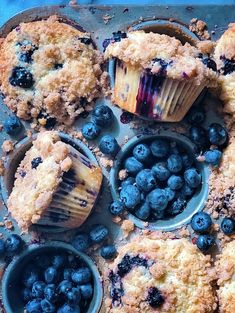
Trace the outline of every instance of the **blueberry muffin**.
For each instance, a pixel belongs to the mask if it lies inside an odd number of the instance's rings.
[[[129,243],[119,248],[119,255],[110,266],[108,276],[110,297],[106,302],[107,308],[107,312],[114,313],[118,312],[127,313],[149,313],[153,312],[182,313],[198,313],[213,312],[216,306],[209,276],[210,264],[207,257],[202,254],[196,247],[185,239],[158,239],[155,233],[148,235],[137,237]]]
[[[0,54],[0,77],[1,91],[4,96],[4,101],[11,110],[17,113],[17,116],[23,119],[38,118],[41,124],[46,124],[48,118],[50,123],[54,120],[67,124],[71,124],[77,116],[87,109],[94,99],[99,96],[101,89],[101,77],[102,75],[100,66],[102,58],[99,52],[94,48],[89,34],[80,31],[74,27],[61,22],[54,15],[47,20],[26,23],[22,23],[8,34],[1,45]]]
[[[235,312],[235,241],[232,241],[225,246],[217,262],[218,282],[219,287],[218,292],[220,311],[222,313],[230,313]]]
[[[207,49],[201,45],[204,48],[200,50],[188,43],[183,45],[180,41],[173,37],[155,33],[146,33],[143,31],[134,31],[126,34],[120,33],[115,35],[105,52],[105,58],[116,58],[116,64],[114,94],[113,101],[123,109],[142,116],[162,121],[180,121],[206,86],[215,86],[216,74],[216,64],[207,54],[203,55],[201,51],[206,52],[209,46],[207,43]]]
[[[8,200],[8,208],[12,216],[23,230],[26,230],[33,224],[71,228],[80,226],[88,216],[95,202],[98,195],[102,179],[102,175],[101,170],[94,165],[83,155],[69,145],[61,141],[60,138],[56,132],[43,132],[38,135],[31,148],[27,151],[16,172],[14,186]]]
[[[217,67],[220,73],[219,81],[220,89],[219,95],[222,101],[224,101],[224,111],[231,114],[235,117],[235,91],[234,87],[235,81],[235,24],[230,24],[228,28],[218,41],[216,46],[214,55],[217,65]]]

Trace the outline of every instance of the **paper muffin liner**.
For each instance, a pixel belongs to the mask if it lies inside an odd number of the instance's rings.
[[[99,193],[102,182],[102,172],[100,168],[95,165],[86,157],[70,146],[71,147],[70,154],[72,161],[72,168],[62,176],[62,180],[57,190],[53,196],[52,202],[43,215],[37,223],[38,225],[62,227],[65,228],[72,228],[79,227],[88,217],[95,203]]]
[[[181,81],[157,75],[151,73],[124,63],[117,59],[115,73],[114,100],[115,104],[125,110],[143,117],[154,119],[159,121],[176,122],[182,120],[185,115],[195,101],[206,86],[206,82],[196,85],[186,80]]]

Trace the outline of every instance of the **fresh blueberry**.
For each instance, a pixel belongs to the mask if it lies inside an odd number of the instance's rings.
[[[131,177],[130,177],[126,178],[126,179],[122,181],[121,186],[121,188],[123,188],[128,185],[133,185],[135,182],[135,178]]]
[[[115,201],[113,201],[109,207],[109,210],[112,215],[116,216],[120,215],[124,212],[125,208],[125,206],[121,201],[117,200]]]
[[[28,288],[24,288],[21,292],[21,299],[25,302],[29,302],[32,298],[32,294],[30,289]]]
[[[17,135],[20,131],[22,127],[22,125],[19,119],[15,116],[10,116],[5,120],[3,124],[4,130],[5,130],[7,134],[12,135]]]
[[[204,212],[199,212],[195,214],[194,214],[191,220],[191,226],[193,230],[199,233],[203,233],[208,231],[211,227],[212,225],[212,221],[210,215]]]
[[[171,176],[170,176],[167,182],[168,186],[173,190],[177,190],[181,188],[183,185],[183,180],[181,176],[173,175]]]
[[[213,246],[215,242],[215,238],[211,235],[207,234],[201,234],[197,239],[197,243],[196,241],[197,246],[201,251],[206,252]]]
[[[201,176],[195,168],[189,168],[191,169],[187,169],[184,173],[184,177],[185,181],[188,185],[189,187],[193,188],[197,188],[201,183]]]
[[[103,246],[101,249],[100,253],[103,258],[106,259],[112,259],[116,256],[117,252],[116,247],[113,245],[106,245],[108,246]]]
[[[85,124],[84,124],[82,128],[82,135],[83,135],[85,139],[90,140],[96,139],[99,136],[100,132],[100,127],[94,123],[93,122],[89,122]]]
[[[179,197],[179,198],[174,201],[171,206],[168,213],[173,216],[178,215],[179,213],[183,212],[186,207],[187,203],[185,200]]]
[[[23,285],[24,284],[27,288],[31,288],[34,283],[35,282],[39,280],[39,274],[38,269],[33,266],[34,265],[29,265],[29,267],[28,265],[23,273],[22,278]]]
[[[208,136],[210,143],[214,145],[221,146],[225,144],[227,142],[228,138],[228,133],[226,129],[221,125],[217,123],[214,123],[210,125],[208,129]]]
[[[79,306],[67,304],[64,304],[63,306],[58,309],[57,313],[79,313],[81,312]]]
[[[208,57],[207,58],[203,58],[202,60],[203,64],[204,64],[210,69],[211,69],[216,72],[217,71],[217,67],[216,62],[212,59]]]
[[[92,242],[95,243],[100,243],[107,239],[109,232],[108,228],[103,225],[99,224],[95,224],[97,225],[93,225],[93,226],[90,232],[89,231],[89,236]]]
[[[184,154],[180,157],[182,158],[183,166],[185,169],[189,169],[188,168],[192,167],[193,163],[193,158],[191,157],[187,154]]]
[[[9,81],[12,86],[16,86],[27,89],[32,87],[34,83],[33,76],[28,69],[27,69],[23,67],[17,67],[13,68]]]
[[[2,257],[6,251],[5,241],[1,239],[0,240],[0,257]]]
[[[160,291],[155,287],[151,287],[150,289],[149,287],[148,294],[147,299],[146,299],[150,306],[157,309],[158,308],[162,306],[165,300]]]
[[[43,312],[42,310],[41,303],[41,299],[35,299],[31,301],[29,301],[26,305],[26,312],[29,313],[39,313]]]
[[[125,160],[124,165],[125,168],[128,172],[129,173],[133,175],[137,175],[137,173],[141,171],[144,167],[142,163],[138,161],[135,157],[130,157]]]
[[[113,39],[116,43],[117,42],[121,41],[121,39],[127,38],[127,34],[126,33],[121,31],[116,31],[118,32],[113,32]]]
[[[150,211],[151,211],[148,203],[146,202],[144,202],[135,212],[136,217],[137,217],[142,220],[146,220],[148,219],[150,215]]]
[[[187,115],[187,119],[190,124],[194,125],[198,125],[200,126],[205,120],[206,115],[205,112],[204,108],[196,106],[192,106]]]
[[[148,162],[151,158],[152,156],[150,148],[145,144],[138,144],[133,150],[133,154],[135,158],[139,161],[144,163]]]
[[[56,268],[54,267],[50,267],[46,269],[44,273],[44,279],[47,284],[55,283],[58,279],[58,272]]]
[[[175,191],[174,191],[170,188],[168,187],[164,189],[165,194],[168,200],[168,201],[172,201],[174,199],[175,195]]]
[[[208,145],[207,134],[205,130],[205,129],[200,126],[194,126],[190,128],[189,133],[190,138],[194,144],[195,144],[201,149],[205,149]]]
[[[68,292],[68,291],[72,290],[73,286],[72,282],[67,280],[63,280],[63,282],[62,280],[58,286],[58,293],[60,294],[64,294],[65,296]],[[73,274],[72,272],[71,279]]]
[[[112,111],[108,106],[104,105],[97,105],[92,112],[92,121],[97,125],[101,127],[106,128],[111,126],[114,120],[114,115]]]
[[[204,153],[205,161],[205,162],[214,166],[218,166],[222,157],[222,152],[218,150],[214,149],[216,150],[211,150],[207,151]]]
[[[49,284],[48,286],[47,284],[44,290],[44,297],[49,301],[53,303],[55,303],[57,301],[58,297],[57,288],[55,284]]]
[[[156,163],[152,168],[152,172],[155,178],[160,181],[166,181],[170,176],[170,171],[167,169],[166,164],[165,162],[158,162],[160,163]]]
[[[92,278],[92,274],[89,268],[85,267],[84,268],[80,268],[75,270],[74,271],[71,276],[73,282],[77,284],[82,284],[90,282]]]
[[[5,244],[6,251],[10,253],[17,253],[21,250],[23,246],[23,242],[20,236],[16,234],[12,234],[6,239]]]
[[[76,288],[73,288],[67,292],[66,296],[69,303],[74,304],[79,304],[79,303],[81,299],[81,294],[80,289]]]
[[[36,169],[37,168],[39,164],[43,162],[41,157],[37,157],[35,158],[31,161],[31,165],[32,169]]]
[[[229,235],[234,234],[235,232],[235,221],[231,218],[224,218],[221,224],[221,228],[224,234]]]
[[[52,313],[56,312],[56,308],[54,304],[53,304],[49,301],[46,299],[44,299],[41,301],[41,305],[43,312],[48,313]]]
[[[164,190],[162,189],[157,188],[149,193],[147,197],[147,201],[150,207],[151,208],[155,210],[163,210],[167,207],[168,203],[168,199],[166,195]]]
[[[42,281],[38,281],[34,282],[34,283],[32,287],[32,296],[35,298],[42,298],[44,294],[44,290],[46,286],[46,284]]]
[[[182,159],[179,155],[175,154],[171,154],[167,160],[167,168],[168,168],[170,172],[175,173],[177,173],[181,171],[183,167],[183,164]]]
[[[184,197],[188,197],[192,196],[195,190],[193,188],[189,187],[190,186],[186,183],[184,183],[184,184],[180,191],[182,196]]]
[[[73,247],[77,250],[80,251],[85,251],[90,247],[90,243],[89,236],[85,233],[78,233],[74,238],[72,242]]]
[[[148,192],[155,188],[156,186],[156,181],[153,175],[151,170],[149,169],[144,169],[137,174],[136,179],[136,184],[138,188],[139,189],[144,192]]]
[[[140,203],[141,199],[141,195],[139,190],[136,186],[130,185],[127,186],[121,189],[120,195],[120,199],[124,204],[126,208],[130,209],[134,208]]]
[[[65,266],[67,262],[67,255],[65,254],[56,254],[58,255],[53,255],[52,260],[52,266],[58,269]]]
[[[114,156],[116,155],[119,149],[119,146],[116,139],[113,136],[109,135],[104,135],[100,140],[99,144],[99,148],[102,153],[107,155]]]
[[[151,144],[150,148],[152,152],[152,153],[155,157],[162,158],[167,156],[170,150],[170,146],[169,143],[164,140],[160,139],[155,139]]]
[[[80,288],[81,294],[83,299],[88,300],[92,298],[93,294],[93,288],[91,284],[83,284],[85,285],[81,285]]]

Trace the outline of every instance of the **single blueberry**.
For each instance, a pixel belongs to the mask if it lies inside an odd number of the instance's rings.
[[[82,128],[82,135],[83,135],[85,139],[89,140],[93,140],[97,138],[99,135],[101,130],[99,126],[92,122],[87,122],[89,123],[84,124]]]
[[[182,160],[183,166],[186,170],[187,169],[191,167],[192,167],[193,163],[193,158],[187,154],[184,154],[181,156]]]
[[[133,150],[133,156],[139,161],[145,163],[149,161],[151,159],[152,155],[151,151],[148,145],[144,144],[138,144]]]
[[[197,246],[201,251],[206,252],[214,245],[215,241],[215,240],[214,236],[207,234],[201,234],[197,239],[197,243],[196,241]]]
[[[52,266],[58,269],[58,268],[65,267],[66,264],[68,259],[66,254],[62,253],[61,254],[57,254],[52,256]]]
[[[186,117],[188,122],[193,125],[198,125],[200,126],[205,120],[206,115],[205,110],[204,108],[197,106],[192,106],[188,113]]]
[[[92,121],[97,125],[101,127],[106,128],[111,126],[114,120],[114,115],[111,109],[106,105],[97,105],[92,112]]]
[[[170,176],[167,182],[168,186],[173,190],[179,190],[183,185],[183,180],[181,176],[173,175],[171,176]]]
[[[175,191],[174,191],[170,188],[168,187],[164,189],[165,194],[168,200],[168,201],[172,201],[174,199],[175,195]]]
[[[81,285],[80,288],[81,294],[83,299],[88,300],[92,298],[93,294],[93,286],[90,284],[83,284],[85,285]]]
[[[148,194],[147,199],[146,199],[150,207],[151,208],[155,210],[163,210],[167,207],[168,203],[168,199],[166,195],[164,190],[159,188],[158,188],[156,189],[155,189]]]
[[[65,296],[68,292],[68,291],[72,290],[73,286],[72,282],[67,280],[64,280],[59,283],[61,284],[59,284],[57,289],[59,294],[64,294]],[[71,279],[73,274],[72,272]]]
[[[6,251],[5,241],[2,239],[0,239],[0,257],[2,257]]]
[[[57,282],[58,278],[58,272],[56,268],[54,267],[50,267],[46,269],[44,273],[44,279],[47,284],[49,284]]]
[[[44,297],[49,301],[53,303],[55,303],[58,299],[58,297],[57,288],[55,284],[50,284],[46,285],[46,286],[44,290]]]
[[[20,131],[22,127],[22,125],[19,119],[15,116],[10,116],[4,121],[3,126],[3,127],[7,134],[12,135],[17,135]]]
[[[175,173],[177,173],[181,171],[183,167],[183,164],[182,159],[179,155],[175,154],[173,154],[169,156],[167,160],[167,168],[168,168],[170,172]]]
[[[151,170],[149,169],[144,169],[137,174],[136,179],[136,184],[139,190],[146,192],[149,192],[156,187],[156,181],[153,175]]]
[[[73,282],[77,284],[82,284],[90,282],[92,278],[92,274],[89,268],[85,267],[84,268],[80,268],[75,270],[74,271],[71,276]]]
[[[79,304],[79,303],[81,300],[81,294],[80,289],[76,288],[73,287],[72,289],[67,292],[66,296],[69,303],[74,304]]]
[[[29,302],[32,298],[32,294],[30,289],[28,288],[24,288],[21,292],[21,299],[25,302]]]
[[[150,147],[152,154],[156,157],[160,158],[167,157],[168,154],[170,150],[170,146],[168,142],[164,140],[160,139],[157,139],[152,142]]]
[[[116,256],[117,252],[116,247],[113,245],[106,245],[108,246],[103,246],[101,249],[100,253],[103,258],[106,259],[112,259]]]
[[[152,168],[152,172],[155,178],[160,181],[166,181],[170,176],[170,171],[168,170],[165,162],[158,162],[160,163],[156,163]]]
[[[79,251],[85,251],[90,247],[90,243],[89,236],[85,233],[80,233],[76,234],[76,235],[72,241],[72,244],[75,249]]]
[[[135,182],[135,178],[131,177],[130,177],[126,178],[126,179],[122,181],[121,186],[121,188],[123,188],[128,185],[133,185]]]
[[[39,164],[43,162],[41,157],[37,157],[35,158],[31,161],[31,165],[32,169],[36,169],[37,168]]]
[[[141,195],[139,190],[136,186],[130,185],[127,186],[121,189],[120,195],[120,199],[124,204],[126,208],[130,209],[134,208],[140,203],[141,199]]]
[[[184,177],[185,181],[188,185],[189,187],[193,188],[197,188],[201,183],[201,176],[195,168],[189,168],[191,169],[187,169],[184,173]]]
[[[133,175],[137,175],[137,173],[144,169],[144,167],[142,163],[138,161],[135,157],[129,157],[125,160],[124,165],[124,166],[128,173],[132,174]]]
[[[211,150],[207,151],[204,153],[205,161],[205,162],[214,166],[218,166],[221,160],[222,156],[222,152],[218,150],[214,149],[216,150]]]
[[[17,67],[13,68],[9,81],[12,86],[16,86],[27,89],[32,87],[34,83],[33,76],[28,69],[27,69],[23,67]]]
[[[103,225],[99,224],[95,224],[97,225],[93,225],[92,228],[89,233],[90,240],[94,243],[100,243],[107,239],[109,234],[109,231],[107,227]]]
[[[223,221],[222,219],[221,228],[224,234],[229,235],[234,234],[235,232],[235,223],[234,219],[230,218],[224,218]]]
[[[39,280],[39,273],[38,269],[33,266],[34,265],[29,265],[29,267],[28,265],[23,273],[22,278],[23,285],[24,284],[27,288],[31,288],[34,283],[35,282]]]
[[[174,201],[168,211],[169,215],[170,215],[174,216],[179,214],[179,213],[183,212],[186,207],[187,203],[185,200],[179,197],[179,198]]]
[[[12,234],[6,239],[5,244],[6,252],[11,253],[17,253],[21,250],[23,246],[23,242],[22,238],[18,235],[16,234]]]
[[[158,308],[162,306],[165,300],[160,291],[155,287],[151,287],[150,289],[149,287],[148,294],[147,299],[146,299],[150,306],[154,308]]]
[[[220,146],[224,145],[227,141],[228,139],[228,133],[226,129],[226,128],[221,125],[217,123],[214,123],[210,125],[208,129],[208,138],[211,144],[215,145]]]
[[[217,71],[217,67],[216,62],[212,59],[208,57],[207,58],[203,58],[202,61],[202,63],[206,65],[209,69],[211,69],[216,72]]]
[[[100,140],[99,144],[99,148],[102,153],[107,155],[114,156],[116,155],[119,149],[119,146],[116,139],[113,136],[109,135],[104,135]]]
[[[150,208],[148,203],[146,202],[144,202],[135,212],[136,217],[137,217],[142,220],[147,220],[149,218],[151,209]]]
[[[56,312],[56,308],[54,304],[53,304],[49,301],[46,299],[44,299],[41,301],[41,305],[43,312],[48,313],[52,313]]]
[[[204,149],[208,146],[208,142],[206,130],[200,126],[194,126],[190,128],[189,133],[190,138],[194,144],[198,146],[198,148],[203,149]]]
[[[70,304],[64,304],[63,306],[58,309],[57,313],[79,313],[81,312],[79,306]]]
[[[32,287],[32,296],[35,298],[42,298],[44,295],[44,290],[46,286],[46,284],[42,281],[38,281],[34,282],[34,283]]]
[[[29,313],[39,313],[43,312],[42,310],[41,303],[41,299],[35,299],[31,301],[29,301],[26,305],[26,312]]]
[[[125,205],[121,202],[122,201],[117,200],[113,201],[110,205],[109,208],[110,213],[115,216],[121,215],[124,211],[125,209]]]
[[[194,214],[191,220],[191,226],[193,230],[199,233],[203,233],[209,231],[212,225],[212,221],[210,215],[204,212],[199,212],[195,214]]]

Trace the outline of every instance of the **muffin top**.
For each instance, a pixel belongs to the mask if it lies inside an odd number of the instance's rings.
[[[151,233],[150,235],[138,236],[129,243],[119,248],[119,255],[110,266],[108,275],[109,279],[109,286],[111,298],[105,302],[108,308],[107,312],[114,313],[118,312],[127,313],[149,313],[154,312],[183,313],[193,313],[212,312],[215,307],[214,297],[208,273],[210,268],[210,263],[208,258],[198,251],[196,247],[185,239],[157,239],[155,233]]]
[[[16,172],[14,186],[8,200],[8,208],[12,215],[23,230],[27,228],[32,224],[37,222],[46,208],[48,207],[51,202],[53,195],[61,180],[63,173],[68,171],[72,165],[72,161],[69,156],[69,146],[61,141],[60,138],[56,132],[43,132],[38,135],[31,148],[26,153]]]
[[[235,312],[235,241],[232,241],[225,246],[219,259],[217,262],[218,283],[219,287],[218,294],[219,298],[220,310],[221,313],[228,313]]]
[[[153,74],[166,75],[167,77],[179,80],[193,80],[199,84],[205,79],[210,80],[212,85],[215,85],[216,70],[214,61],[207,57],[203,57],[202,51],[193,46],[188,43],[183,44],[177,39],[164,34],[152,33],[146,33],[143,31],[135,31],[127,33],[127,38],[122,38],[120,41],[109,44],[105,52],[105,58],[115,57],[132,66],[143,68],[150,71]]]
[[[89,34],[82,32],[67,24],[60,22],[55,15],[46,20],[26,23],[22,23],[8,34],[2,43],[0,51],[0,79],[1,91],[4,96],[5,102],[11,110],[17,113],[18,117],[28,120],[32,117],[38,118],[40,123],[45,125],[47,118],[53,118],[62,123],[67,124],[71,124],[77,116],[87,109],[89,109],[89,103],[100,94],[101,88],[101,70],[100,66],[102,58],[99,52],[94,48]]]

